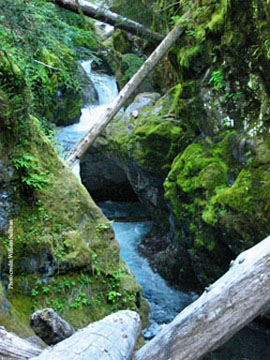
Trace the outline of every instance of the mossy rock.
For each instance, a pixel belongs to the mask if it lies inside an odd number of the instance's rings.
[[[260,154],[267,154],[268,146],[259,139],[253,139],[253,154],[247,153],[245,162],[240,162],[235,156],[237,147],[241,147],[241,136],[237,141],[234,132],[228,132],[219,137],[224,139],[213,141],[209,139],[192,144],[186,148],[184,152],[178,155],[173,162],[171,170],[165,182],[165,196],[169,201],[172,209],[174,220],[174,229],[181,254],[187,258],[180,267],[179,280],[188,278],[190,269],[202,285],[211,283],[226,271],[231,260],[240,252],[262,240],[270,232],[269,221],[270,216],[269,205],[269,193],[270,175],[267,158]]]
[[[81,115],[81,110],[83,103],[82,97],[82,93],[77,91],[73,89],[65,89],[62,91],[58,89],[53,100],[44,110],[44,115],[48,121],[52,122],[58,126],[66,126],[78,122]]]
[[[11,331],[19,335],[24,338],[29,337],[34,335],[34,333],[31,329],[29,325],[23,323],[21,319],[21,315],[19,311],[15,310],[15,309],[8,301],[5,294],[1,282],[0,285],[0,326],[4,326],[7,330]]]
[[[34,310],[49,306],[53,308],[76,328],[82,327],[105,316],[119,309],[130,308],[142,314],[144,324],[146,324],[148,308],[141,294],[141,288],[119,256],[119,245],[114,236],[113,230],[109,222],[92,200],[87,191],[73,174],[70,168],[63,163],[48,139],[43,134],[37,119],[32,117],[27,120],[25,125],[30,129],[31,141],[25,141],[17,150],[10,138],[7,144],[3,135],[0,142],[4,144],[5,152],[9,154],[13,153],[13,160],[23,152],[27,154],[29,159],[35,159],[35,169],[41,177],[42,183],[35,189],[30,190],[33,183],[23,183],[24,175],[18,171],[16,183],[17,190],[16,201],[19,211],[12,216],[14,232],[13,238],[14,287],[7,294],[7,299],[10,305],[18,315],[23,324],[28,325],[29,316]],[[9,272],[7,247],[1,247],[0,251],[3,271],[2,277],[4,286],[8,286]],[[8,330],[13,327],[7,320],[6,325]],[[8,244],[8,239],[4,236],[3,241]],[[6,156],[1,152],[0,157]]]

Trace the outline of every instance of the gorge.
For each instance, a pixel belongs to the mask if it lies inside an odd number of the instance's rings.
[[[28,323],[29,315],[38,308],[51,307],[77,329],[119,310],[132,309],[142,317],[144,338],[148,341],[179,312],[227,271],[238,254],[260,242],[269,235],[269,68],[269,1],[249,0],[241,4],[227,0],[179,1],[135,0],[126,5],[116,0],[108,2],[110,9],[143,24],[161,39],[177,24],[182,35],[92,145],[72,170],[59,157],[59,142],[63,159],[95,121],[103,116],[104,111],[154,50],[156,45],[148,39],[108,28],[112,37],[104,36],[98,25],[90,19],[60,8],[52,2],[43,0],[8,0],[0,4],[0,267],[0,325],[24,337],[33,335]],[[208,359],[262,359],[269,359],[269,313],[266,305],[264,313],[223,347],[208,355]]]

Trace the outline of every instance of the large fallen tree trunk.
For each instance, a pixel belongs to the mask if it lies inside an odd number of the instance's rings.
[[[232,264],[230,270],[211,286],[205,290],[204,294],[196,301],[185,309],[151,341],[138,351],[134,359],[137,360],[194,360],[199,359],[210,351],[214,350],[224,343],[238,331],[266,309],[270,302],[270,237],[269,237],[247,251],[240,254]]]
[[[42,350],[36,346],[27,341],[20,338],[14,334],[7,332],[4,328],[0,328],[0,360],[20,360],[29,359],[40,354]]]
[[[238,331],[265,310],[270,303],[270,236],[250,249],[240,254],[232,264],[230,270],[212,285],[208,287],[200,298],[185,309],[152,340],[138,351],[133,360],[195,360],[199,359],[209,352],[214,350],[224,343]],[[33,358],[39,360],[81,360],[85,359],[98,360],[109,360],[131,359],[133,350],[140,330],[140,324],[139,315],[131,311],[120,311],[86,327],[65,340],[52,347],[45,349],[40,355]],[[32,359],[33,352],[39,353],[41,350],[12,334],[0,328],[0,359]]]
[[[32,358],[39,360],[81,360],[85,359],[98,360],[119,360],[123,359],[127,360],[131,359],[133,352],[141,327],[140,319],[138,314],[132,311],[125,310],[108,316],[100,321],[91,324],[75,333],[75,334],[63,341],[52,347],[46,348],[39,356]]]
[[[160,42],[164,38],[161,34],[157,33],[134,21],[120,15],[111,11],[107,8],[103,6],[98,6],[87,1],[79,0],[79,5],[83,14],[87,16],[109,24],[138,36],[144,37],[146,39],[152,42]],[[60,6],[74,12],[79,13],[79,10],[77,5],[76,0],[48,0],[48,1],[57,3]]]
[[[108,107],[104,116],[99,122],[93,124],[92,128],[81,139],[71,151],[67,159],[68,165],[73,166],[75,162],[77,162],[97,137],[105,128],[118,112],[127,100],[151,71],[157,64],[179,37],[180,35],[184,33],[185,29],[178,23],[171,31],[145,62],[137,72],[124,87],[120,92],[114,102]],[[182,16],[182,21],[188,18],[189,14],[187,12],[183,18]]]

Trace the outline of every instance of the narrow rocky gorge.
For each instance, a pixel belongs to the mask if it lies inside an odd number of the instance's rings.
[[[141,315],[146,340],[157,334],[162,323],[166,323],[228,270],[232,260],[241,252],[257,244],[269,234],[269,188],[270,184],[269,103],[269,1],[248,0],[241,4],[227,0],[215,0],[167,2],[137,0],[128,7],[118,1],[110,1],[111,9],[146,25],[162,38],[179,21],[183,34],[84,155],[73,171],[65,164],[64,158],[93,123],[101,119],[106,109],[155,48],[155,43],[120,30],[114,30],[79,14],[74,14],[48,1],[7,0],[0,8],[3,12],[0,21],[0,209],[0,325],[24,338],[34,335],[29,326],[29,316],[37,309],[51,307],[67,320],[76,330],[119,310],[130,309]],[[209,355],[209,359],[267,359],[269,317],[267,305],[265,313],[223,348]],[[155,294],[154,286],[169,294],[164,297]],[[149,275],[137,274],[134,264]],[[113,36],[103,36],[105,27]],[[123,222],[110,223],[114,218]],[[247,337],[249,344],[242,344]]]

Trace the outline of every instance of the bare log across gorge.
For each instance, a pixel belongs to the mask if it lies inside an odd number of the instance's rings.
[[[209,352],[214,350],[226,342],[238,331],[266,309],[270,302],[270,236],[264,240],[248,250],[241,253],[231,265],[229,271],[213,284],[207,288],[201,297],[185,309],[152,340],[138,351],[132,360],[198,360]],[[8,359],[67,360],[80,360],[84,359],[99,360],[130,360],[140,331],[140,322],[139,315],[134,312],[126,310],[110,315],[103,319],[90,325],[57,344],[42,351],[35,346],[0,328],[0,360]]]
[[[98,20],[109,24],[138,36],[144,37],[145,38],[152,42],[158,42],[162,41],[164,37],[160,34],[153,31],[147,28],[141,24],[120,15],[111,11],[107,8],[103,6],[99,6],[83,0],[79,0],[79,5],[84,15]],[[77,13],[79,12],[76,0],[47,0],[52,2],[54,2],[60,6],[67,9]]]
[[[151,341],[138,351],[135,356],[134,360],[194,360],[199,359],[207,353],[214,350],[223,344],[238,331],[266,309],[270,302],[270,236],[248,250],[241,253],[231,265],[230,270],[212,285],[206,289],[202,296],[196,301],[185,309]]]
[[[56,345],[45,349],[39,356],[33,358],[33,360],[80,360],[84,359],[99,360],[118,360],[123,359],[127,360],[131,359],[135,345],[141,329],[141,322],[138,314],[132,311],[124,310],[110,315],[99,321],[92,323]]]
[[[69,166],[73,166],[81,157],[86,151],[90,145],[94,142],[97,137],[105,128],[110,122],[128,99],[157,64],[179,37],[185,32],[185,28],[182,27],[180,23],[177,23],[175,27],[173,28],[136,73],[129,81],[120,92],[110,107],[108,107],[103,118],[98,123],[94,123],[92,127],[79,141],[71,151],[66,161]],[[183,20],[187,20],[189,15],[188,11],[181,19],[185,23]]]
[[[0,360],[4,359],[17,360],[31,359],[35,356],[39,355],[43,350],[27,341],[20,338],[14,334],[7,332],[4,328],[0,328]]]

